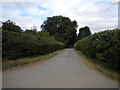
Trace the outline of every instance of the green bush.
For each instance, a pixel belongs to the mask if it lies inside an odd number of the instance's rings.
[[[107,30],[102,32],[96,33],[83,39],[78,41],[75,46],[76,49],[81,51],[87,56],[93,60],[93,62],[100,64],[109,69],[113,71],[115,71],[120,72],[119,66],[120,62],[119,61],[120,57],[119,53],[120,49],[120,31],[119,29],[115,29],[113,30]]]
[[[23,57],[30,57],[38,55],[42,55],[47,54],[54,51],[64,48],[64,44],[61,43],[55,40],[51,37],[47,38],[43,37],[40,37],[33,35],[22,33],[7,31],[2,31],[2,50],[3,48],[2,53],[3,61],[6,60],[13,60]]]

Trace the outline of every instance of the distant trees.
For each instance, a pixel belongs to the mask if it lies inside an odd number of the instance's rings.
[[[24,32],[24,33],[29,34],[36,35],[37,32],[33,30],[26,29]]]
[[[15,32],[21,32],[22,30],[20,27],[13,22],[9,20],[8,21],[2,22],[2,30],[10,31]]]
[[[87,36],[91,35],[91,32],[89,27],[87,26],[84,27],[79,29],[79,33],[77,37],[77,40],[81,40],[81,39],[86,37]]]
[[[71,21],[68,17],[58,16],[54,16],[52,17],[48,17],[47,20],[45,20],[41,26],[43,32],[49,32],[49,34],[54,36],[56,40],[57,40],[65,44],[66,47],[70,47],[71,46],[75,43],[76,33],[77,29],[76,31],[77,26],[77,22],[74,20],[75,21]]]
[[[35,35],[37,34],[37,27],[33,25],[34,26],[30,29],[26,29],[24,33]]]
[[[47,17],[47,21],[46,19],[41,26],[42,31],[37,32],[37,28],[34,24],[33,27],[30,29],[26,29],[24,32],[18,25],[17,26],[15,22],[8,20],[4,22],[2,22],[2,30],[7,31],[17,32],[21,32],[25,34],[29,34],[39,37],[39,39],[43,38],[47,38],[51,37],[58,41],[63,43],[65,46],[66,47],[72,47],[76,41],[81,40],[81,39],[86,37],[87,36],[91,35],[91,32],[89,27],[87,26],[84,27],[79,29],[79,33],[77,37],[76,31],[77,33],[77,21],[73,20],[75,21],[72,21],[67,17],[62,16],[58,15],[60,16]]]

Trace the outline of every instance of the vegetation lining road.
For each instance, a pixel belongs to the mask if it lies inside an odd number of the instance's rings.
[[[2,64],[2,68],[3,70],[17,66],[20,66],[32,63],[40,61],[46,60],[58,54],[64,50],[64,49],[60,50],[59,50],[46,55],[43,55],[30,58],[30,56],[28,59],[28,57],[15,60],[8,60],[3,62]]]
[[[92,35],[82,39],[78,41],[75,45],[76,50],[77,50],[81,51],[84,55],[88,57],[91,62],[97,65],[97,66],[94,67],[100,70],[98,71],[100,71],[106,74],[110,77],[117,79],[118,75],[112,75],[116,73],[120,74],[119,65],[120,64],[119,59],[120,58],[119,55],[120,45],[120,41],[119,41],[120,39],[119,34],[120,36],[120,31],[119,29],[115,29],[113,30],[108,30],[96,33]],[[109,72],[114,73],[112,74],[107,74],[106,68]]]
[[[101,67],[109,69],[111,72],[120,73],[119,66],[120,62],[119,61],[120,55],[119,57],[120,45],[120,36],[119,38],[120,33],[120,29],[108,30],[102,32],[94,33],[92,36],[91,33],[90,28],[86,26],[82,28],[79,29],[79,33],[78,36],[76,32],[77,30],[77,21],[71,21],[68,17],[58,16],[54,16],[52,17],[48,17],[47,20],[45,20],[41,26],[41,31],[37,31],[36,27],[34,26],[29,30],[30,29],[23,30],[13,22],[9,20],[5,22],[2,22],[2,47],[3,53],[2,51],[3,63],[7,63],[6,64],[3,69],[6,67],[8,67],[8,68],[12,66],[22,65],[31,62],[36,61],[36,59],[34,60],[30,59],[28,60],[22,60],[19,58],[32,57],[39,56],[48,54],[61,49],[66,48],[74,47],[72,46],[75,45],[76,50],[79,50],[85,55],[93,62],[101,65]]]
[[[89,60],[91,59],[86,56],[81,52],[77,50],[75,50],[80,57],[80,60],[91,68],[96,70],[103,74],[103,75],[108,77],[109,78],[113,80],[119,81],[120,83],[120,76],[119,78],[120,73],[119,75],[116,71],[116,73],[109,70],[97,63],[93,62],[93,60]]]

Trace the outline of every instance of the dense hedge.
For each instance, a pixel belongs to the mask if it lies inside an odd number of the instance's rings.
[[[119,29],[115,29],[113,30],[109,30],[97,33],[94,34],[83,39],[78,41],[75,46],[76,49],[81,51],[87,56],[93,60],[93,62],[100,64],[109,69],[113,71],[115,71],[120,72],[119,66],[120,64],[120,60],[119,62],[120,58],[120,31]]]
[[[7,59],[9,60],[13,60],[21,57],[29,57],[38,55],[42,55],[47,54],[54,51],[64,48],[64,45],[63,44],[59,42],[54,40],[53,38],[49,37],[50,38],[40,37],[28,34],[25,34],[21,32],[22,33],[14,32],[6,31],[2,31],[2,50],[3,48],[2,53],[3,61]]]

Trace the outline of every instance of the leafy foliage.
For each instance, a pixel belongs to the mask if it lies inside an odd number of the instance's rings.
[[[71,21],[68,17],[58,16],[54,16],[52,17],[48,17],[47,20],[45,20],[41,26],[42,30],[42,31],[47,32],[48,32],[55,37],[55,39],[65,44],[66,48],[67,47],[74,45],[75,41],[76,35],[77,22],[75,21]]]
[[[77,37],[77,40],[81,40],[81,39],[86,37],[92,34],[91,33],[91,32],[89,27],[87,26],[84,27],[79,29],[79,33]]]
[[[37,33],[37,31],[33,30],[31,30],[27,29],[27,31],[26,29],[24,33],[34,35],[38,34]]]
[[[49,32],[41,32],[41,31],[37,33],[37,36],[42,37],[49,38],[50,36]]]
[[[42,55],[47,54],[54,51],[64,48],[64,44],[61,44],[63,43],[57,41],[52,37],[42,37],[40,36],[23,33],[14,32],[8,31],[4,31],[3,29],[2,34],[3,34],[2,43],[2,47],[3,51],[2,49],[3,52],[2,53],[3,61],[7,59],[10,60],[19,59],[17,58],[26,57],[30,57],[38,55]]]
[[[120,62],[119,63],[120,57],[120,52],[119,54],[120,48],[120,30],[118,29],[114,29],[116,30],[109,30],[97,33],[94,34],[83,39],[78,41],[75,46],[76,49],[81,51],[87,56],[93,60],[93,62],[100,64],[109,69],[115,71],[120,72],[119,66]]]
[[[15,23],[9,20],[5,22],[2,22],[3,26],[2,24],[2,30],[10,31],[15,32],[21,32],[23,30],[17,25],[15,25]]]

